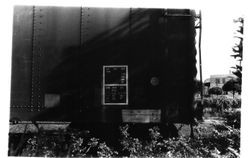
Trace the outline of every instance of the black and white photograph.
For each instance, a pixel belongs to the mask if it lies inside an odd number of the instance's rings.
[[[8,54],[5,60],[8,64],[5,68],[8,83],[4,83],[8,90],[4,92],[7,100],[1,104],[6,107],[4,112],[7,116],[4,122],[7,133],[0,133],[7,142],[2,155],[12,157],[141,157],[194,158],[244,157],[248,155],[246,143],[247,125],[247,66],[246,40],[247,20],[243,1],[225,3],[214,3],[214,7],[193,3],[168,5],[168,2],[134,3],[130,1],[124,4],[118,2],[101,4],[88,2],[70,3],[57,3],[35,2],[23,3],[16,1],[9,5],[10,13],[8,21],[10,32],[6,41],[11,44],[9,48],[2,53]]]

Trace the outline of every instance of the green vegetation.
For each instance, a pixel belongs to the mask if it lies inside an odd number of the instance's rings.
[[[234,40],[236,41],[234,46],[233,46],[232,50],[234,54],[232,55],[231,56],[235,58],[235,59],[240,62],[234,66],[236,67],[231,67],[236,70],[232,72],[234,73],[232,74],[234,74],[238,77],[240,81],[240,85],[241,85],[242,75],[242,67],[241,63],[243,59],[243,38],[244,22],[244,18],[240,17],[234,20],[234,21],[237,25],[238,23],[238,28],[235,33],[235,35],[234,37],[238,40]]]
[[[220,95],[216,97],[208,97],[204,98],[204,108],[215,108],[222,109],[227,110],[225,109],[240,108],[241,106],[241,99],[236,97],[230,97],[226,95]]]

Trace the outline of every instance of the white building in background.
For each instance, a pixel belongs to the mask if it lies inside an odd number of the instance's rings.
[[[237,78],[238,77],[232,74],[223,74],[221,75],[211,75],[210,78],[210,86],[209,88],[215,87],[219,87],[222,88],[222,87],[225,83],[231,79]]]
[[[213,87],[218,87],[222,88],[225,83],[231,79],[238,78],[235,75],[231,74],[220,74],[218,75],[211,75],[210,78],[206,79],[204,82],[203,93],[204,95],[208,95],[208,90]]]

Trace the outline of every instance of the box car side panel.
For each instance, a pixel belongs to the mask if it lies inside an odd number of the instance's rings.
[[[166,60],[162,66],[166,68],[161,70],[164,75],[164,79],[165,83],[164,88],[166,91],[164,98],[168,99],[167,104],[166,113],[166,120],[171,120],[175,122],[178,120],[190,122],[193,117],[192,110],[192,106],[194,90],[194,79],[196,75],[196,67],[195,65],[196,61],[195,57],[196,53],[195,46],[195,37],[194,18],[192,14],[187,14],[181,16],[175,13],[167,14],[166,33],[166,43],[165,56]],[[177,117],[173,116],[176,115]]]
[[[10,115],[14,117],[10,118],[25,118],[25,115],[22,116],[23,113],[30,111],[30,104],[32,92],[31,93],[32,71],[32,34],[33,22],[32,18],[33,12],[33,6],[28,6],[20,7],[16,6],[14,9],[13,28],[13,44],[12,51],[13,49],[12,58],[12,66],[11,89],[11,111]]]
[[[190,122],[192,118],[193,84],[193,80],[196,74],[195,61],[195,33],[193,16],[188,9],[183,14],[182,10],[118,8],[82,8],[44,7],[34,6],[32,15],[25,17],[33,19],[33,24],[26,26],[21,23],[15,22],[23,29],[31,34],[33,41],[25,41],[32,47],[30,61],[32,64],[25,66],[33,69],[33,73],[27,72],[24,77],[31,75],[31,79],[27,81],[33,88],[24,87],[18,90],[26,91],[28,100],[32,106],[29,112],[12,113],[10,117],[18,117],[22,120],[51,121],[75,121],[91,123],[92,122],[122,122],[123,117],[122,110],[125,109],[138,111],[138,109],[145,110],[149,114],[151,109],[161,110],[161,121],[166,122]],[[125,65],[128,69],[128,103],[121,105],[103,105],[102,101],[103,97],[103,66]],[[13,40],[19,42],[24,37],[18,38],[16,36]],[[29,56],[25,52],[27,48],[22,51],[23,56]],[[13,48],[13,56],[17,56],[17,51]],[[23,75],[19,76],[12,76],[13,81]],[[25,7],[18,8],[25,13]],[[12,88],[13,94],[19,91]],[[14,41],[13,47],[19,46]],[[12,87],[17,86],[14,81]],[[12,68],[19,71],[18,67]],[[17,100],[13,95],[12,100]],[[130,115],[130,110],[125,112]],[[19,58],[18,62],[24,62]]]
[[[81,12],[80,8],[70,7],[65,8],[63,7],[21,6],[16,6],[14,16],[13,52],[12,71],[12,80],[11,119],[26,120],[37,120],[37,117],[41,113],[47,113],[47,109],[53,107],[58,106],[62,100],[60,92],[55,86],[50,84],[51,80],[63,78],[68,75],[62,69],[61,76],[55,77],[56,73],[52,71],[65,59],[78,53],[80,42],[80,18]],[[56,115],[66,109],[63,108],[59,108],[55,110],[61,109],[57,112],[53,111],[52,113],[47,115],[48,119],[51,121],[59,119],[62,119]],[[15,102],[22,103],[20,100],[25,100],[26,107],[17,107]],[[76,78],[76,71],[73,67],[71,77]],[[76,68],[76,59],[72,61],[72,65]],[[53,84],[62,86],[59,79],[58,82],[54,82]],[[22,95],[27,94],[25,97],[21,95],[17,96],[15,94],[20,92]],[[68,51],[70,47],[74,47],[74,50]],[[48,120],[42,117],[38,120]],[[27,71],[23,72],[24,71],[22,67],[25,67]],[[28,57],[28,61],[23,59]],[[67,87],[64,81],[64,87]],[[64,66],[67,70],[67,65]]]

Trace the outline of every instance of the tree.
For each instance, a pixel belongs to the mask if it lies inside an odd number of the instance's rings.
[[[213,94],[217,95],[221,95],[222,93],[222,89],[219,87],[213,87],[209,89],[208,92],[210,95]]]
[[[240,93],[241,91],[241,85],[239,79],[231,79],[225,83],[222,88],[222,90],[228,92],[228,91],[232,91],[234,96],[235,92],[236,92]]]
[[[234,69],[233,74],[237,76],[239,79],[239,83],[241,86],[242,78],[242,68],[241,63],[243,59],[243,33],[244,23],[244,19],[242,17],[238,17],[240,18],[234,20],[235,23],[239,24],[238,28],[235,33],[235,38],[238,39],[232,49],[232,50],[234,54],[232,55],[231,56],[235,58],[239,63],[237,64],[233,67],[230,67]]]

